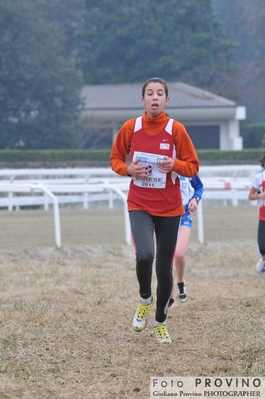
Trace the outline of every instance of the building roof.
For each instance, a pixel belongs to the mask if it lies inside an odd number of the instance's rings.
[[[88,85],[83,87],[81,95],[84,100],[83,120],[87,125],[115,127],[119,126],[126,120],[142,115],[144,108],[141,100],[142,84],[137,83],[133,84]],[[245,111],[244,107],[238,107],[236,102],[230,100],[205,90],[180,82],[168,82],[169,96],[170,100],[167,106],[167,112],[172,118],[180,120],[183,123],[198,123],[202,124],[206,121],[220,121],[234,119],[245,119]]]
[[[123,109],[142,108],[141,96],[142,84],[111,84],[109,85],[91,85],[85,86],[82,90],[82,95],[85,99],[85,109]],[[166,84],[168,84],[170,101],[169,100],[168,108],[199,107],[223,107],[236,106],[236,103],[223,97],[218,96],[205,90],[180,82],[171,82]]]

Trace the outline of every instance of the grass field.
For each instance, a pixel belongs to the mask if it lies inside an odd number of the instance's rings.
[[[189,299],[170,311],[167,324],[173,343],[169,345],[157,345],[152,331],[153,307],[147,328],[141,334],[131,331],[131,321],[138,299],[138,288],[135,273],[133,249],[125,244],[123,214],[122,210],[93,209],[89,210],[61,210],[63,248],[57,250],[54,246],[53,212],[36,211],[0,212],[0,323],[1,327],[0,346],[0,399],[20,398],[27,399],[145,399],[149,397],[150,376],[265,376],[265,345],[264,338],[265,316],[265,279],[254,271],[258,257],[256,241],[257,219],[257,208],[250,206],[235,207],[208,207],[204,209],[205,244],[198,244],[196,219],[189,251],[186,277]],[[156,279],[153,275],[153,286],[155,294]]]

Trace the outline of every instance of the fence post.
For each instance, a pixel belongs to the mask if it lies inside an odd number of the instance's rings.
[[[130,221],[129,216],[127,209],[127,197],[119,188],[114,185],[108,184],[107,182],[106,187],[106,189],[109,189],[115,192],[120,196],[123,201],[124,211],[125,230],[125,239],[127,244],[130,245],[132,244],[131,237]]]
[[[54,217],[55,237],[55,242],[58,248],[62,247],[61,246],[61,233],[60,220],[59,203],[57,197],[46,187],[41,183],[37,182],[30,187],[34,191],[41,191],[51,198],[53,202]]]

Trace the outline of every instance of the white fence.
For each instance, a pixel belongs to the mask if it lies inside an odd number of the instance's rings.
[[[129,245],[131,244],[129,220],[127,209],[127,195],[116,185],[111,184],[107,182],[103,182],[99,180],[98,182],[79,184],[80,183],[69,184],[64,183],[58,184],[53,183],[51,184],[44,184],[40,181],[25,182],[19,183],[0,183],[0,192],[9,194],[9,199],[8,209],[11,210],[12,206],[13,196],[14,192],[19,194],[24,193],[38,192],[45,194],[50,198],[53,204],[55,235],[55,242],[58,247],[61,247],[61,239],[60,218],[58,194],[67,193],[72,193],[81,194],[85,196],[91,193],[96,194],[109,193],[109,197],[114,192],[123,201],[126,241]],[[71,196],[69,201],[73,202],[74,197]],[[34,197],[35,202],[36,204],[37,199],[42,197]]]
[[[100,200],[108,201],[108,205],[111,210],[115,199],[122,201],[124,211],[125,233],[126,244],[131,244],[130,224],[127,209],[127,195],[130,179],[116,174],[109,168],[66,168],[62,169],[0,169],[0,207],[6,208],[10,211],[25,206],[41,205],[46,209],[52,204],[54,213],[55,241],[57,246],[61,247],[60,214],[59,210],[60,204],[67,203],[71,204],[81,202],[86,210],[89,206],[89,203]],[[200,175],[205,189],[202,201],[198,208],[198,239],[199,243],[204,243],[203,212],[203,201],[221,200],[225,206],[229,201],[236,207],[241,199],[246,201],[253,177],[258,170],[258,166],[248,165],[230,165],[228,166],[205,166],[200,168]]]

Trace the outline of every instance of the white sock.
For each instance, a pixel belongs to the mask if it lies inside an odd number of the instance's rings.
[[[166,325],[166,321],[162,322],[159,322],[155,320],[153,325],[154,327],[158,325],[159,324]]]
[[[140,301],[141,303],[150,305],[152,302],[152,296],[148,297],[150,298],[145,299],[140,297]]]

